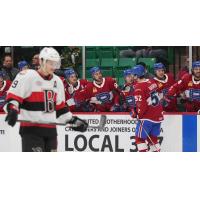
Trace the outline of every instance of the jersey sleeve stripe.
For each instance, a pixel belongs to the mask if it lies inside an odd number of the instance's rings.
[[[65,107],[65,103],[64,100],[61,104],[57,105],[56,106],[56,110],[57,110],[61,109]]]
[[[13,100],[15,100],[19,102],[20,103],[24,102],[23,101],[23,98],[12,93],[8,93],[6,99],[6,101]]]
[[[32,92],[32,93],[28,98],[24,99],[29,102],[44,102],[44,92],[43,91],[41,92]],[[54,99],[54,103],[56,100],[56,96],[57,96],[55,93],[54,97],[53,101]]]
[[[70,111],[66,108],[68,107],[63,107],[65,108],[62,108],[56,111],[56,118],[58,118],[62,115],[68,113]]]
[[[44,102],[32,102],[24,101],[22,105],[21,104],[21,108],[29,111],[45,111],[45,106]]]
[[[21,122],[20,125],[22,127],[35,127],[48,128],[56,128],[56,125],[41,124],[37,124],[25,122]]]

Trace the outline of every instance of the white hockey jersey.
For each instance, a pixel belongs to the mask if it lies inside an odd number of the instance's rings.
[[[37,122],[55,122],[66,123],[71,120],[72,116],[72,112],[68,112],[68,110],[65,105],[65,101],[64,86],[62,80],[58,76],[54,74],[48,81],[43,77],[38,72],[34,70],[29,69],[23,71],[18,74],[12,84],[12,85],[8,91],[6,100],[9,101],[20,108],[20,119],[25,120]],[[51,128],[55,128],[55,125],[37,124],[23,122],[20,126],[33,126]]]

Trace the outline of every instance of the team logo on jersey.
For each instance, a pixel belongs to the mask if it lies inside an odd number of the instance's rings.
[[[97,90],[94,86],[93,88],[93,93],[96,93],[97,91]]]
[[[190,81],[189,83],[188,83],[189,88],[190,87],[194,84]]]
[[[101,102],[102,103],[106,103],[110,101],[111,97],[110,93],[106,92],[101,93],[96,95],[97,100]]]
[[[44,90],[44,99],[45,109],[45,113],[50,113],[55,111],[55,109],[54,98],[55,94],[53,90]]]

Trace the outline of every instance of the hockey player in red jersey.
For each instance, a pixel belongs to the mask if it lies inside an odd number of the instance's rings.
[[[177,98],[172,96],[170,102],[165,101],[165,99],[164,98],[167,93],[169,89],[175,82],[175,81],[172,74],[168,73],[165,73],[165,66],[161,63],[155,63],[154,66],[154,71],[155,75],[154,79],[156,82],[158,86],[159,96],[160,97],[163,108],[164,111],[169,112],[177,112]]]
[[[6,97],[8,89],[10,88],[11,82],[10,80],[4,80],[4,75],[2,71],[0,71],[0,112],[3,112],[4,111],[3,108],[6,101]]]
[[[47,124],[45,122],[52,122],[75,124],[74,130],[84,132],[87,128],[87,123],[77,117],[73,116],[65,106],[65,98],[63,82],[61,80],[58,76],[54,74],[55,70],[60,68],[60,57],[58,53],[55,49],[46,47],[41,50],[39,57],[40,61],[40,67],[38,71],[32,70],[30,69],[21,71],[14,80],[7,94],[7,104],[3,107],[7,113],[6,120],[10,126],[14,126],[17,120],[19,110],[20,112],[20,119],[23,121],[20,125],[20,133],[22,140],[22,151],[57,151],[57,133],[55,125]]]
[[[125,82],[123,87],[122,90],[123,107],[123,111],[125,111],[130,112],[133,108],[134,110],[135,105],[134,94],[134,86],[135,82],[134,84],[133,74],[133,70],[132,69],[131,69],[124,70],[124,74],[123,72]]]
[[[131,116],[134,118],[138,117],[138,122],[136,128],[136,141],[137,147],[139,152],[144,152],[148,151],[148,144],[150,148],[150,151],[160,151],[160,145],[158,141],[158,137],[160,133],[161,120],[162,121],[163,120],[163,116],[162,112],[163,112],[162,106],[159,99],[158,92],[157,93],[158,88],[156,83],[154,80],[144,79],[145,71],[144,67],[140,65],[136,65],[133,70],[133,73],[137,80],[137,82],[135,86],[134,94],[136,106],[136,109],[131,111]]]
[[[68,69],[64,71],[65,79],[65,87],[66,103],[68,107],[71,112],[87,112],[92,111],[92,106],[88,103],[90,102],[84,101],[84,102],[80,104],[76,104],[73,98],[75,94],[77,94],[85,88],[89,82],[86,80],[82,79],[80,80],[77,75],[75,71],[71,68]]]
[[[77,94],[75,94],[74,98],[75,102],[80,103],[85,101],[88,100],[95,106],[95,110],[97,111],[104,112],[113,111],[115,112],[120,111],[119,99],[119,91],[118,86],[116,82],[113,78],[109,77],[103,77],[103,76],[99,67],[94,67],[90,69],[93,78],[93,82],[89,83],[84,90]]]
[[[192,63],[192,74],[187,74],[183,76],[181,80],[180,80],[171,87],[167,95],[167,100],[170,101],[170,99],[168,99],[172,96],[176,96],[176,95],[181,93],[185,100],[185,107],[187,112],[196,112],[200,113],[200,61],[196,61]]]

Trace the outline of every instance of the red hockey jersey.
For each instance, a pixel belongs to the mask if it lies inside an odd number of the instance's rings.
[[[186,100],[185,107],[186,107],[186,111],[191,112],[197,112],[200,108],[200,81],[196,81],[194,80],[194,76],[190,74],[185,74],[187,75],[183,76],[182,80],[180,80],[171,87],[167,95],[168,97],[176,95],[180,93],[183,93]]]
[[[66,103],[68,107],[71,112],[80,112],[85,111],[84,106],[77,106],[75,103],[73,98],[75,94],[81,93],[79,92],[81,91],[86,87],[89,82],[89,81],[82,79],[83,80],[78,80],[77,82],[77,86],[75,87],[72,85],[68,83],[66,83],[65,88]]]
[[[118,86],[115,80],[110,77],[104,77],[101,85],[96,84],[96,82],[94,81],[88,84],[85,89],[81,91],[81,92],[74,95],[74,100],[78,102],[82,102],[88,100],[90,100],[90,103],[94,104],[96,110],[99,111],[104,112],[111,111],[112,106],[117,104],[118,106],[119,104],[119,93]]]
[[[0,112],[1,112],[5,111],[3,109],[3,105],[4,107],[7,93],[8,89],[9,90],[11,83],[11,81],[9,80],[4,80],[3,82],[3,86],[4,87],[0,88]]]
[[[158,89],[158,87],[155,81],[153,80],[146,79],[145,81],[138,83],[135,85],[135,89],[134,94],[136,106],[136,111],[138,115],[139,119],[152,121],[155,122],[159,122],[163,120],[163,111],[162,106],[160,102],[159,96],[157,91]]]
[[[169,102],[167,102],[163,99],[166,95],[169,90],[169,89],[175,82],[175,81],[172,74],[165,74],[165,80],[161,80],[156,77],[154,77],[154,79],[158,86],[159,96],[160,97],[163,108],[164,111],[169,112],[176,112],[177,110],[177,98],[175,97],[171,97],[171,101]]]

